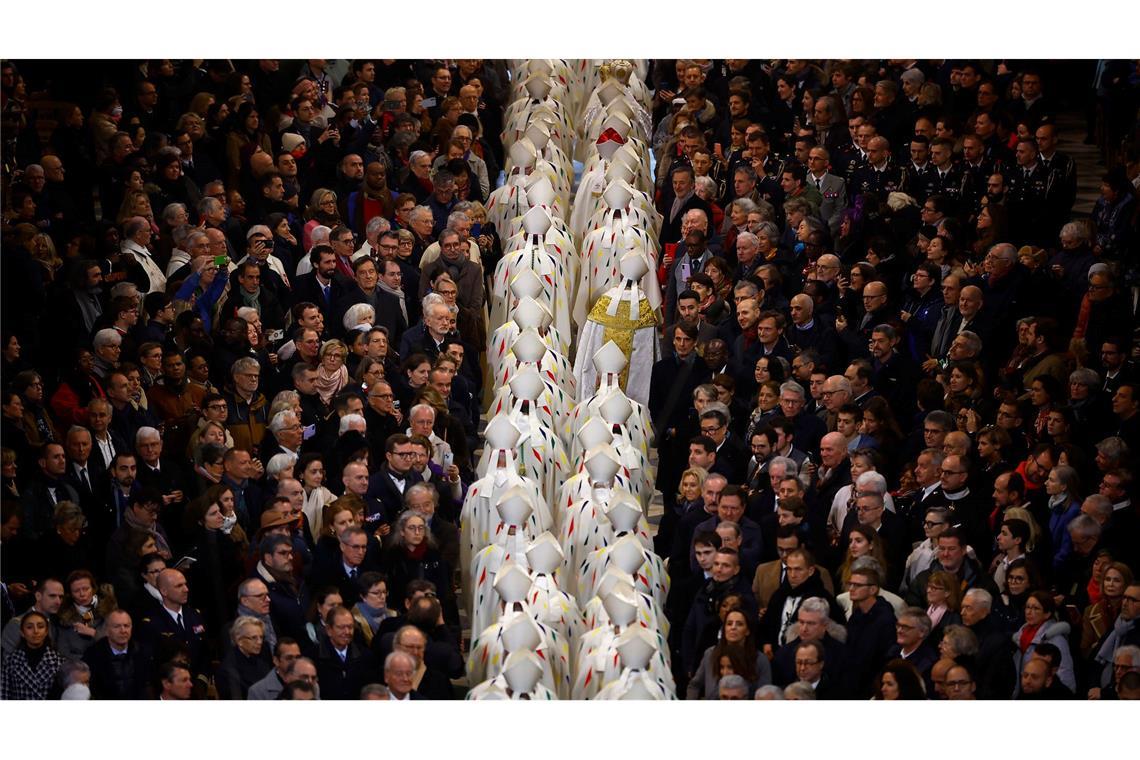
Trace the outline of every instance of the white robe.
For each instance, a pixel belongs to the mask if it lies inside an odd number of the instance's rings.
[[[564,262],[566,257],[541,235],[531,235],[522,240],[515,238],[515,248],[505,252],[496,266],[492,276],[490,316],[491,324],[500,325],[510,317],[509,306],[513,297],[510,291],[510,283],[519,272],[525,269],[533,271],[542,283],[543,291],[536,300],[548,308],[553,318],[552,324],[564,335],[572,335],[571,312],[572,301],[569,285],[569,272]]]
[[[512,346],[522,331],[516,322],[512,319],[497,327],[489,339],[487,357],[491,377],[499,376],[503,363],[507,361],[514,361]],[[564,357],[569,355],[570,345],[569,338],[552,326],[543,331],[539,331],[539,336],[548,349],[557,353]],[[517,304],[511,303],[512,311]]]
[[[667,617],[651,596],[637,590],[637,623],[655,633],[662,641],[667,639],[671,624]],[[595,596],[582,607],[586,628],[590,630],[607,626],[612,622],[600,598]]]
[[[500,619],[480,632],[472,641],[466,669],[468,683],[478,683],[493,678],[501,673],[507,654],[502,638],[503,629],[518,615],[525,615],[534,619],[532,612],[528,608],[524,611],[506,611]],[[541,634],[541,640],[535,651],[543,662],[542,684],[563,699],[569,698],[571,679],[569,642],[555,630],[541,623],[536,622]]]
[[[516,408],[506,413],[509,418],[522,433],[515,449],[518,465],[523,476],[533,481],[538,487],[543,498],[541,504],[535,504],[536,511],[542,511],[537,521],[554,526],[552,511],[549,506],[558,495],[570,472],[570,466],[561,440],[543,424],[533,410],[528,416]],[[480,471],[490,466],[491,452],[485,449],[476,469]]]
[[[495,678],[482,682],[471,689],[464,699],[478,701],[487,700],[522,701],[540,701],[557,700],[558,696],[541,682],[537,683],[529,693],[511,693],[505,674],[500,673]]]
[[[502,469],[493,466],[487,469],[485,475],[471,485],[464,499],[460,517],[460,563],[463,576],[461,586],[464,606],[470,609],[472,581],[470,571],[472,559],[476,553],[493,542],[493,532],[500,522],[498,513],[495,506],[503,493],[515,486],[521,486],[527,493],[534,510],[529,521],[532,530],[549,518],[549,509],[536,480],[519,475],[518,465],[513,452],[507,452],[507,465]],[[537,530],[534,535],[541,535],[544,529]],[[545,508],[545,519],[542,512]]]
[[[618,681],[622,674],[619,655],[616,645],[618,634],[613,625],[608,624],[590,631],[583,636],[577,655],[577,666],[571,694],[572,699],[592,699],[608,684]],[[658,650],[650,661],[648,672],[653,679],[664,684],[667,691],[675,691],[675,685],[667,658],[663,653],[668,651],[665,639],[658,635]]]
[[[570,652],[574,653],[581,637],[585,632],[583,617],[575,598],[559,588],[557,578],[549,575],[532,572],[532,586],[527,598],[528,603],[537,620],[562,634],[570,643]]]
[[[474,631],[482,630],[496,621],[502,613],[502,601],[494,587],[496,577],[503,564],[509,559],[520,565],[523,569],[529,570],[529,564],[525,552],[527,546],[533,539],[524,528],[512,535],[508,535],[506,526],[500,525],[499,533],[496,537],[496,542],[480,550],[472,559],[471,576],[473,580],[469,627]]]
[[[640,284],[653,310],[659,310],[661,306],[661,289],[657,279],[657,254],[656,243],[644,227],[638,226],[626,210],[610,211],[611,216],[606,224],[588,233],[579,249],[583,262],[580,280],[572,312],[575,325],[584,326],[593,306],[612,288],[621,285],[623,280],[620,270],[620,259],[630,250],[639,247],[646,252],[647,271]]]
[[[629,698],[663,701],[673,700],[677,699],[675,691],[668,688],[666,683],[653,677],[649,672],[641,670],[634,670],[626,668],[622,672],[618,679],[609,683],[595,695],[594,700],[623,700]],[[641,695],[636,697],[629,697],[630,693]]]
[[[618,380],[607,373],[602,376],[601,382],[596,391],[593,391],[575,405],[570,415],[570,424],[564,435],[567,439],[585,424],[590,417],[601,417],[601,406],[607,399],[611,389],[622,390]],[[630,398],[633,411],[626,422],[626,428],[631,442],[647,457],[649,456],[650,442],[654,434],[650,415],[645,404]],[[579,387],[579,397],[583,396]]]
[[[658,307],[627,280],[623,286],[610,288],[592,308],[580,334],[575,362],[575,373],[579,401],[593,394],[597,381],[597,373],[593,361],[594,354],[611,339],[620,347],[627,359],[627,365],[621,376],[620,386],[629,398],[642,404],[648,404],[652,367],[660,357],[660,345],[657,327],[659,322]],[[628,296],[631,292],[638,297],[637,316],[633,318]],[[660,293],[654,276],[654,292]]]
[[[633,574],[635,587],[639,592],[651,596],[654,602],[659,608],[663,609],[669,588],[669,578],[666,571],[664,561],[660,556],[646,548],[646,562]],[[577,586],[579,597],[585,599],[596,597],[598,585],[605,573],[610,568],[613,543],[609,546],[599,549],[587,556],[580,570]]]
[[[559,386],[543,373],[544,388],[532,405],[540,426],[556,433],[566,429],[574,399],[566,395]],[[487,411],[489,417],[505,412],[519,411],[524,400],[514,396],[509,386],[503,386],[497,390]]]

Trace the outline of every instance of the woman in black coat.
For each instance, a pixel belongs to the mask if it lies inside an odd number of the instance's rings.
[[[273,667],[272,658],[265,644],[264,633],[264,624],[255,617],[243,616],[236,619],[230,632],[232,646],[227,647],[222,661],[216,674],[215,683],[220,698],[224,700],[245,700],[250,687],[266,676]]]
[[[384,560],[384,571],[388,578],[389,592],[389,608],[403,610],[407,584],[413,580],[427,580],[435,584],[445,621],[452,629],[458,629],[459,621],[458,608],[451,581],[452,571],[440,553],[423,515],[409,510],[401,514],[391,533],[389,547]]]
[[[190,543],[184,555],[194,560],[185,570],[190,588],[190,604],[201,611],[207,622],[208,630],[221,630],[223,622],[229,619],[234,603],[236,586],[245,574],[240,549],[233,539],[222,530],[225,518],[219,502],[224,495],[232,492],[227,486],[220,485],[212,488],[192,503],[186,513],[186,535],[190,536]]]

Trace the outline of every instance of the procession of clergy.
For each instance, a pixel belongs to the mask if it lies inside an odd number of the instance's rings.
[[[654,490],[648,455],[652,432],[646,407],[651,367],[659,357],[660,290],[656,282],[660,217],[652,202],[647,89],[644,68],[628,60],[603,63],[530,60],[513,68],[514,100],[505,112],[503,141],[508,153],[505,182],[488,199],[488,219],[504,232],[504,255],[494,271],[490,303],[491,332],[487,355],[495,392],[488,411],[484,450],[461,514],[463,591],[472,636],[467,672],[471,699],[676,699],[663,608],[669,585],[662,558],[653,553],[646,516]],[[574,188],[574,159],[583,165],[580,183]]]

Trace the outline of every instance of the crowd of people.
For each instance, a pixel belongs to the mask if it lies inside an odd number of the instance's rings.
[[[41,64],[0,63],[3,101],[2,583],[2,699],[455,699],[471,688],[472,592],[462,515],[481,477],[482,416],[496,390],[492,275],[508,250],[492,202],[510,166],[517,87],[504,60],[102,61],[100,86],[76,95]],[[1129,62],[1099,62],[1095,134],[1113,136],[1093,213],[1076,215],[1077,164],[1058,147],[1061,116],[1085,108],[1085,93],[1054,91],[1046,71],[1019,62],[675,60],[646,64],[651,172],[660,347],[647,404],[663,511],[651,546],[666,575],[667,659],[678,695],[690,699],[1140,699],[1140,524],[1132,466],[1140,452],[1140,375],[1133,361],[1140,172],[1139,73]]]

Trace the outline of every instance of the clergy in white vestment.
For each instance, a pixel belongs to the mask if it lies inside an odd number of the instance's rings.
[[[573,652],[584,630],[582,615],[575,598],[561,589],[558,579],[564,557],[557,540],[551,532],[545,532],[528,546],[526,553],[531,572],[531,586],[527,598],[528,603],[539,621],[555,629],[569,640]]]
[[[618,679],[610,682],[598,692],[594,699],[603,700],[669,700],[676,699],[676,695],[664,681],[654,678],[649,671],[650,664],[657,651],[657,644],[653,635],[645,629],[636,626],[627,628],[616,637],[615,644],[622,670]]]
[[[571,679],[569,643],[557,631],[535,620],[531,612],[524,603],[507,611],[495,622],[473,637],[466,670],[468,682],[476,684],[495,677],[501,672],[508,654],[517,651],[530,651],[537,654],[543,665],[542,683],[561,699],[569,699]]]
[[[600,406],[610,395],[610,391],[615,389],[625,395],[633,407],[633,412],[627,423],[630,440],[648,457],[649,444],[653,434],[650,416],[646,406],[631,398],[621,390],[623,372],[628,365],[628,359],[615,342],[609,340],[593,355],[593,364],[597,385],[596,389],[588,389],[586,397],[575,405],[570,415],[569,427],[563,434],[564,440],[571,440],[575,431],[579,430],[590,417],[601,417]],[[579,398],[584,392],[578,387]]]
[[[607,621],[583,635],[577,651],[575,673],[571,695],[573,699],[591,699],[607,685],[619,679],[622,669],[616,646],[616,638],[627,628],[639,625],[637,594],[631,585],[618,581],[601,602],[607,610]],[[658,650],[652,655],[647,667],[655,679],[660,679],[671,690],[675,690],[675,683],[670,671],[665,640],[657,633],[650,631],[658,641]]]
[[[657,326],[659,322],[658,309],[643,292],[639,284],[649,270],[649,263],[640,249],[632,249],[622,256],[620,263],[621,283],[607,290],[593,307],[579,337],[575,362],[575,373],[580,401],[592,394],[597,382],[593,359],[595,352],[607,342],[614,341],[626,356],[628,363],[619,380],[619,385],[630,398],[644,404],[648,402],[651,371],[660,354]],[[652,286],[659,296],[660,291],[654,276]]]
[[[505,660],[502,670],[498,675],[473,687],[466,696],[466,700],[498,700],[531,701],[558,700],[558,696],[549,688],[541,682],[544,670],[542,660],[533,652],[522,650],[510,653]]]

